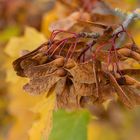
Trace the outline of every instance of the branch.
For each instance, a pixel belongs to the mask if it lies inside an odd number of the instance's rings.
[[[122,24],[125,29],[129,28],[128,27],[134,20],[139,19],[140,19],[140,9],[139,8],[137,9],[133,12],[127,15],[126,18]],[[120,27],[118,28],[114,31],[114,34],[119,32],[123,29]],[[118,10],[118,9],[117,8],[117,10]]]
[[[140,19],[140,8],[139,8],[135,10],[131,13],[127,14],[127,15],[123,23],[122,24],[124,28],[125,29],[126,29],[132,24],[134,20],[136,20]],[[127,36],[123,33],[120,37],[120,39],[116,46],[118,49],[124,41],[126,37]],[[122,29],[122,27],[118,27],[114,32],[113,35],[121,31]],[[120,12],[121,14],[121,10],[116,9],[116,12]],[[124,13],[122,13],[122,16],[126,14]]]

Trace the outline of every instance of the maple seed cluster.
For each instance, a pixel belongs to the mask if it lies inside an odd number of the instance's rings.
[[[109,99],[115,99],[115,93],[117,94],[119,99],[123,104],[129,108],[131,108],[135,105],[140,104],[140,96],[139,92],[140,86],[140,82],[133,78],[133,76],[140,74],[140,69],[124,69],[120,67],[119,63],[124,63],[126,59],[131,58],[140,63],[140,49],[136,45],[133,39],[129,33],[122,26],[122,30],[120,32],[113,34],[114,29],[111,27],[105,27],[104,25],[100,25],[104,29],[102,34],[94,33],[88,33],[84,32],[78,33],[60,30],[56,30],[52,32],[51,36],[49,41],[43,44],[35,50],[19,58],[13,62],[14,68],[18,75],[23,77],[27,77],[31,80],[24,86],[24,90],[34,95],[43,93],[47,93],[48,97],[52,90],[55,90],[56,95],[57,99],[57,106],[60,108],[67,108],[88,107],[93,105],[96,103],[100,103],[100,104]],[[127,44],[120,48],[116,48],[116,42],[119,38],[122,33],[124,33],[131,39],[132,43]]]

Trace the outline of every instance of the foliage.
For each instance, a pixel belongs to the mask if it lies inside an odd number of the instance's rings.
[[[106,88],[100,87],[101,93],[97,101],[97,94],[88,95],[89,91],[99,92],[98,90],[90,88],[98,85],[97,79],[93,78],[99,70],[99,66],[92,67],[91,63],[80,64],[77,58],[79,51],[85,52],[81,49],[90,44],[92,39],[96,40],[95,50],[96,49],[96,58],[101,61],[104,71],[106,71],[106,65],[109,58],[114,61],[116,55],[108,57],[108,53],[97,49],[97,48],[110,39],[114,41],[110,35],[118,29],[119,23],[123,23],[124,16],[129,15],[138,5],[140,1],[134,0],[117,1],[111,0],[89,0],[85,1],[81,0],[60,0],[56,1],[50,0],[40,0],[29,2],[25,0],[21,1],[12,0],[12,1],[5,0],[0,2],[0,64],[1,68],[0,73],[0,140],[28,140],[80,140],[106,140],[110,139],[115,140],[140,140],[139,132],[140,112],[139,106],[129,110],[121,104],[124,103],[128,108],[139,103],[139,71],[140,67],[139,62],[139,49],[140,41],[139,37],[140,33],[139,29],[140,27],[139,20],[130,25],[127,30],[122,30],[126,34],[131,34],[126,41],[118,34],[117,42],[122,39],[123,48],[116,49],[119,56],[121,70],[129,85],[121,85],[123,80],[118,78],[119,72],[115,78],[109,73],[102,74],[98,72],[97,77],[102,80],[104,84],[108,83],[109,87]],[[37,69],[34,69],[34,65],[30,66],[29,62],[22,66],[22,70],[20,69],[22,61],[30,59],[37,64]],[[11,63],[20,57],[19,61],[14,67],[20,76],[28,77],[29,79],[17,76]],[[122,9],[121,18],[116,16],[114,12],[115,7]],[[63,58],[54,57],[50,60],[49,55],[58,54],[62,51]],[[67,60],[68,66],[63,65],[63,70],[58,65],[62,66],[62,62],[57,60]],[[42,59],[42,53],[46,52],[49,46],[50,48],[49,54]],[[136,45],[132,53],[131,48],[133,45],[132,35]],[[129,68],[138,69],[135,71],[126,71],[124,70]],[[107,27],[113,27],[111,32],[106,31]],[[50,33],[54,30],[62,30],[57,34],[56,32]],[[59,50],[61,45],[66,46],[65,49]],[[74,43],[77,48],[72,54]],[[32,54],[34,49],[36,54],[32,56],[27,54]],[[83,52],[80,61],[84,61]],[[93,68],[98,67],[93,75]],[[126,72],[132,77],[125,76]],[[132,41],[131,45],[125,43]],[[50,46],[46,43],[53,42]],[[42,49],[35,49],[40,46],[40,44]],[[87,108],[84,111],[81,107]],[[77,36],[81,38],[77,41]],[[56,69],[55,77],[53,74]],[[69,34],[70,31],[75,34]],[[126,57],[132,57],[130,58],[126,60]],[[39,67],[45,64],[45,67]],[[65,81],[65,77],[67,77],[67,82]],[[29,55],[28,59],[24,58]],[[45,43],[45,47],[41,45]],[[1,10],[8,12],[1,12]],[[24,85],[24,91],[22,88]],[[3,10],[4,8],[8,10]]]
[[[49,140],[61,140],[59,139],[72,140],[74,139],[79,140],[86,140],[87,138],[87,125],[89,121],[89,113],[86,111],[65,112],[64,110],[60,110],[56,112],[54,112],[53,119],[53,124],[54,124],[53,128],[49,137]]]

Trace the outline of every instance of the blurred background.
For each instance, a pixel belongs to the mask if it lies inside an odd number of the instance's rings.
[[[140,7],[140,0],[104,0],[107,7],[104,8],[100,3],[95,2],[99,0],[86,0],[88,1],[80,0],[0,0],[0,140],[26,140],[30,138],[32,140],[41,140],[41,132],[42,126],[40,126],[41,121],[40,122],[39,117],[36,112],[31,109],[40,101],[41,97],[29,95],[23,91],[22,87],[27,80],[21,78],[16,75],[12,67],[12,63],[15,59],[19,57],[22,50],[32,50],[39,46],[39,45],[47,40],[51,33],[50,26],[57,21],[64,19],[74,12],[83,9],[87,12],[93,12],[92,21],[98,21],[102,22],[105,18],[107,24],[117,23],[118,19],[112,16],[107,12],[101,11],[109,6],[110,9],[119,8],[125,11],[132,11],[135,9]],[[110,103],[106,102],[102,108],[102,106],[93,108],[93,113],[97,118],[90,122],[88,126],[88,140],[140,140],[140,106],[137,107],[131,110],[129,110],[122,106],[120,103],[111,101]],[[140,21],[137,21],[131,26],[130,31],[134,38],[137,44],[140,46]],[[136,68],[140,68],[140,65],[132,61],[127,63]],[[36,127],[34,123],[38,123]]]

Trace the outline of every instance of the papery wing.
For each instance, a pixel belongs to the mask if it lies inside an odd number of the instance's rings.
[[[58,68],[63,66],[64,64],[64,58],[60,57],[62,58],[58,58],[48,63],[40,65],[34,66],[24,70],[25,75],[30,78],[41,77],[43,77],[49,75],[57,70]]]
[[[47,93],[49,92],[51,88],[53,88],[56,83],[60,80],[60,77],[55,76],[57,75],[53,75],[51,76],[47,76],[36,78],[34,78],[31,80],[30,81],[28,84],[24,85],[23,89],[27,92],[28,92],[34,95],[43,93]]]
[[[87,63],[77,64],[72,68],[70,69],[66,68],[66,69],[70,74],[70,76],[72,76],[75,82],[76,81],[80,83],[86,83],[90,84],[95,83],[93,69],[93,63],[91,62],[85,62]]]
[[[114,76],[110,73],[108,73],[108,75],[110,79],[111,84],[114,88],[118,96],[122,103],[128,107],[128,108],[132,108],[133,106],[133,105],[131,101],[127,95],[123,90],[119,84],[117,82]]]
[[[132,86],[128,86],[124,85],[126,86],[121,86],[123,90],[129,98],[134,105],[140,105],[140,89],[138,89]]]
[[[14,61],[13,63],[13,67],[15,71],[16,71],[19,76],[25,76],[23,70],[23,68],[21,66],[21,62],[23,61],[27,61],[25,62],[29,61],[31,64],[31,60],[33,59],[30,59],[38,53],[38,50],[47,45],[47,43],[42,44],[40,47],[39,47],[31,52],[23,56],[22,56]],[[33,60],[32,62],[34,62]]]

